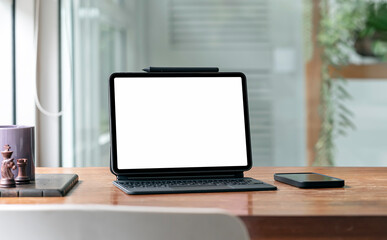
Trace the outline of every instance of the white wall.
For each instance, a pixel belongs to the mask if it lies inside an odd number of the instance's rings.
[[[0,125],[9,125],[13,123],[13,90],[12,85],[13,79],[12,68],[13,70],[12,57],[12,0],[4,0],[0,2],[0,31],[1,35],[0,40],[0,81],[0,93],[1,99],[0,106],[1,110],[0,119]]]

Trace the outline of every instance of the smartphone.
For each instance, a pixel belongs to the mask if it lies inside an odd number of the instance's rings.
[[[337,178],[317,173],[311,172],[304,172],[300,173],[275,173],[273,178],[277,181],[301,188],[322,188],[343,187],[345,184],[345,180]]]

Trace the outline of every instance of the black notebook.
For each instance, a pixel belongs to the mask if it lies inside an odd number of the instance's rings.
[[[276,187],[251,178],[244,178],[243,173],[251,168],[252,162],[246,79],[244,73],[113,73],[110,78],[110,86],[111,171],[118,177],[114,184],[126,193],[131,194],[178,193],[189,192],[252,191],[263,190],[275,190]]]

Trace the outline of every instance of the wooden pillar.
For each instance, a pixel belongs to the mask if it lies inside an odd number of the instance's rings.
[[[312,13],[312,35],[313,49],[312,58],[306,63],[305,68],[306,109],[307,115],[306,124],[307,122],[307,162],[310,167],[315,159],[315,145],[318,139],[321,123],[320,117],[318,112],[319,110],[320,99],[321,77],[321,70],[322,62],[321,58],[322,50],[319,45],[317,38],[319,27],[321,17],[319,8],[320,0],[313,0]]]

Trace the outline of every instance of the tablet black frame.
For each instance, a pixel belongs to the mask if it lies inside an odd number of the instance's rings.
[[[111,155],[110,168],[112,173],[118,176],[145,176],[182,175],[190,175],[192,174],[197,175],[208,174],[237,173],[241,173],[252,168],[252,161],[251,142],[249,118],[248,97],[246,76],[240,72],[222,72],[212,73],[208,72],[204,73],[192,73],[194,72],[186,73],[168,73],[164,72],[160,73],[139,73],[119,72],[111,74],[109,81],[109,101],[110,113]],[[143,78],[151,77],[229,77],[240,77],[242,82],[245,128],[247,159],[247,166],[214,167],[179,168],[171,168],[139,169],[118,169],[117,160],[116,126],[115,105],[114,78],[130,78],[145,77]]]

